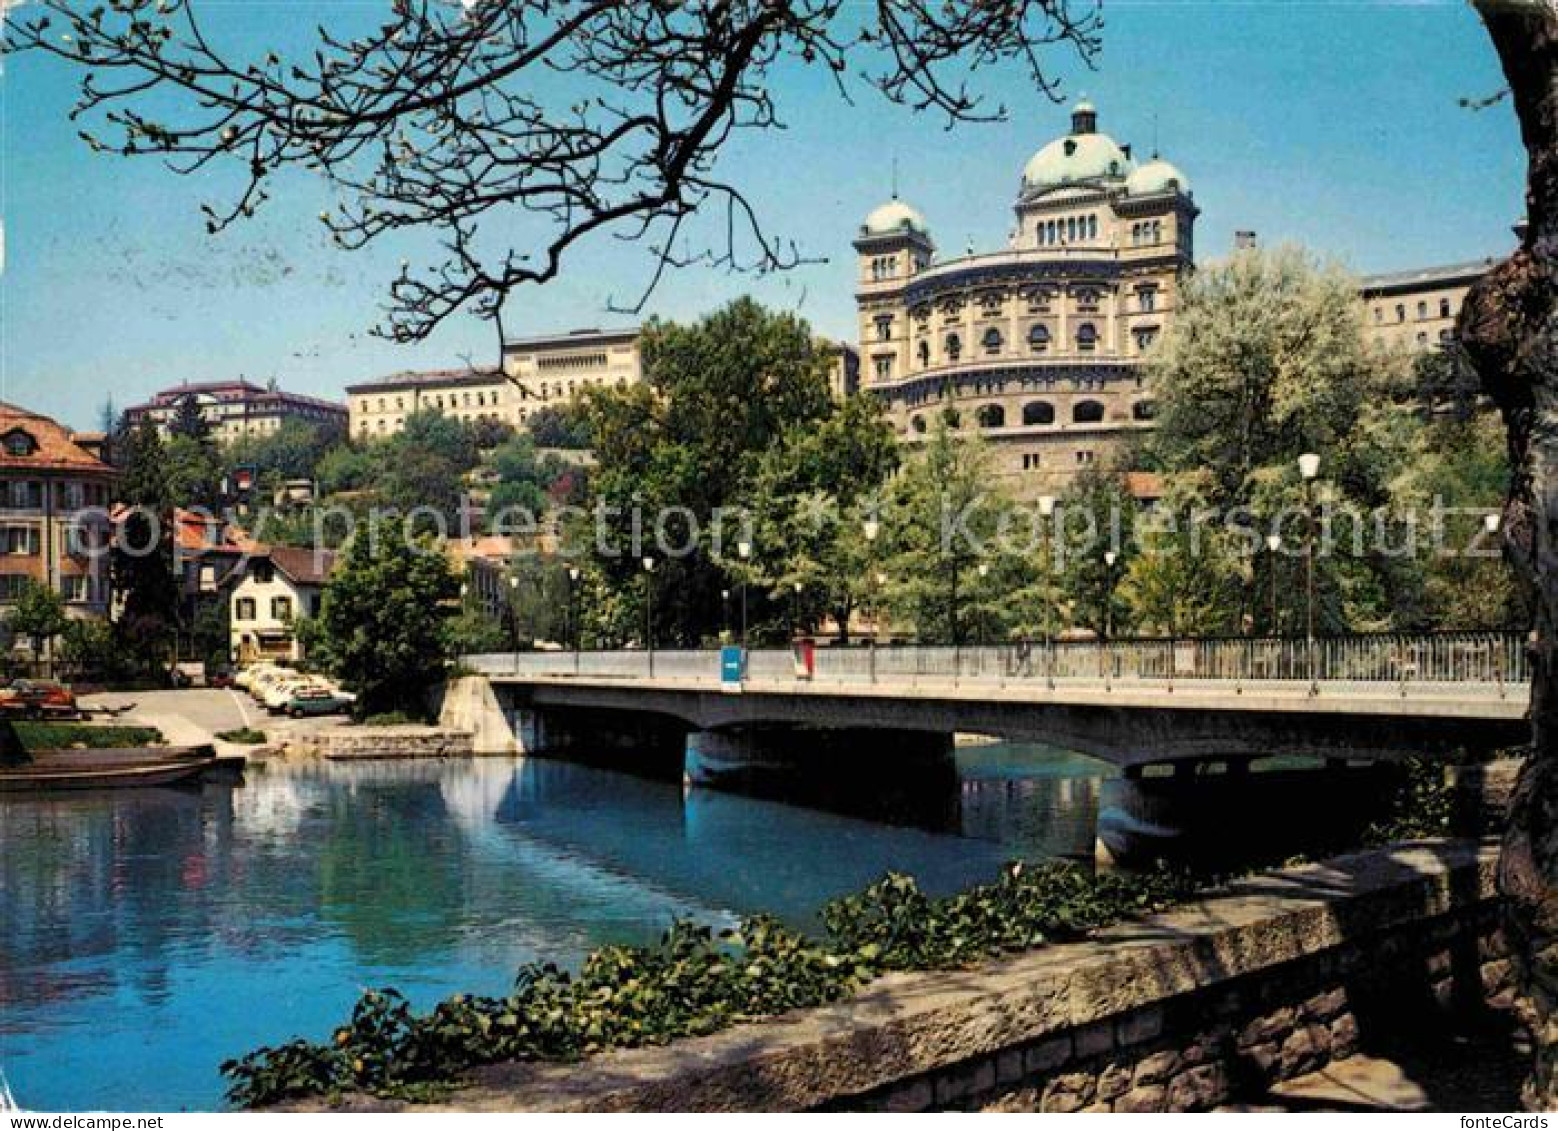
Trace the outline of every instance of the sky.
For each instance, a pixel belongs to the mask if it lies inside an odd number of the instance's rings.
[[[1190,178],[1198,207],[1197,260],[1226,255],[1236,229],[1256,229],[1263,244],[1298,242],[1359,272],[1397,270],[1508,254],[1524,204],[1524,156],[1508,100],[1477,112],[1458,103],[1491,95],[1504,85],[1491,47],[1468,4],[1175,2],[1107,3],[1102,52],[1091,70],[1062,48],[1048,58],[1068,100],[1086,94],[1099,108],[1099,128],[1144,154],[1156,146]],[[93,429],[108,398],[121,407],[184,381],[275,378],[287,390],[339,398],[344,386],[400,370],[497,361],[492,324],[459,315],[418,345],[399,346],[369,336],[398,262],[422,250],[415,240],[355,253],[333,249],[316,216],[332,202],[326,187],[297,179],[255,218],[215,238],[205,235],[200,203],[231,200],[232,176],[178,177],[153,161],[92,154],[68,117],[79,76],[59,62],[29,55],[6,58],[0,85],[0,213],[6,233],[0,288],[0,398]],[[982,88],[1010,110],[1006,122],[944,130],[942,121],[891,105],[858,84],[846,105],[820,71],[783,73],[771,87],[786,130],[743,136],[723,157],[720,171],[746,188],[769,230],[822,261],[768,278],[688,268],[666,277],[643,314],[690,320],[743,293],[805,316],[819,333],[855,340],[853,237],[864,214],[890,196],[895,162],[900,195],[924,212],[943,256],[1005,246],[1021,167],[1036,149],[1067,130],[1068,113],[1015,71],[989,75]],[[511,337],[633,322],[610,308],[636,300],[651,267],[645,247],[603,236],[577,251],[553,284],[515,294],[504,317]],[[194,2],[246,58],[305,41],[316,23],[382,15],[388,2]],[[527,228],[504,219],[491,232],[522,244]]]

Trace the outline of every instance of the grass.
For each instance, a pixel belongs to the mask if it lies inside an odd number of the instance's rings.
[[[261,745],[267,741],[265,733],[248,727],[216,733],[215,737],[221,741],[241,745]]]
[[[104,726],[76,723],[21,722],[13,724],[22,746],[29,752],[84,747],[90,749],[132,748],[163,744],[164,738],[160,731],[152,727],[136,726]]]

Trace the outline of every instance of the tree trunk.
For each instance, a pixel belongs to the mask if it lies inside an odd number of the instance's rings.
[[[1527,229],[1516,253],[1472,287],[1457,327],[1469,358],[1501,412],[1507,428],[1513,475],[1503,526],[1507,552],[1531,593],[1535,621],[1532,642],[1532,748],[1515,794],[1500,861],[1500,887],[1506,901],[1506,927],[1528,997],[1526,1015],[1537,1053],[1524,1098],[1531,1109],[1558,1108],[1558,0],[1473,0],[1496,48],[1509,85],[1528,157]]]

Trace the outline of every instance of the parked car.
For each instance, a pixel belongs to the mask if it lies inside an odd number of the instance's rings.
[[[299,689],[284,706],[285,713],[294,718],[345,713],[349,709],[353,700],[351,696],[323,687]]]
[[[261,701],[264,706],[273,713],[282,713],[297,693],[310,690],[331,690],[324,681],[312,676],[304,676],[269,683]]]
[[[73,719],[80,717],[80,710],[73,693],[68,687],[53,681],[28,679],[18,679],[0,690],[0,718],[42,719],[46,718]]]

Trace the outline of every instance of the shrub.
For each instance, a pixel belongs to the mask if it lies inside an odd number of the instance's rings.
[[[522,968],[511,993],[502,999],[456,995],[419,1017],[394,989],[367,992],[327,1046],[298,1040],[222,1064],[233,1102],[252,1107],[303,1095],[364,1091],[413,1099],[436,1093],[473,1066],[503,1060],[573,1060],[606,1049],[655,1045],[850,996],[861,984],[889,971],[958,968],[1048,941],[1080,937],[1125,916],[1164,908],[1194,890],[1187,878],[1165,872],[1142,876],[1094,876],[1061,861],[1031,867],[1009,864],[996,881],[941,900],[927,897],[910,877],[891,874],[862,892],[826,906],[821,939],[808,938],[763,915],[746,919],[737,930],[714,934],[707,928],[680,921],[652,948],[606,946],[591,953],[576,976],[547,963]]]
[[[241,745],[260,745],[266,743],[266,736],[263,732],[246,727],[218,733],[215,737],[224,742]]]

